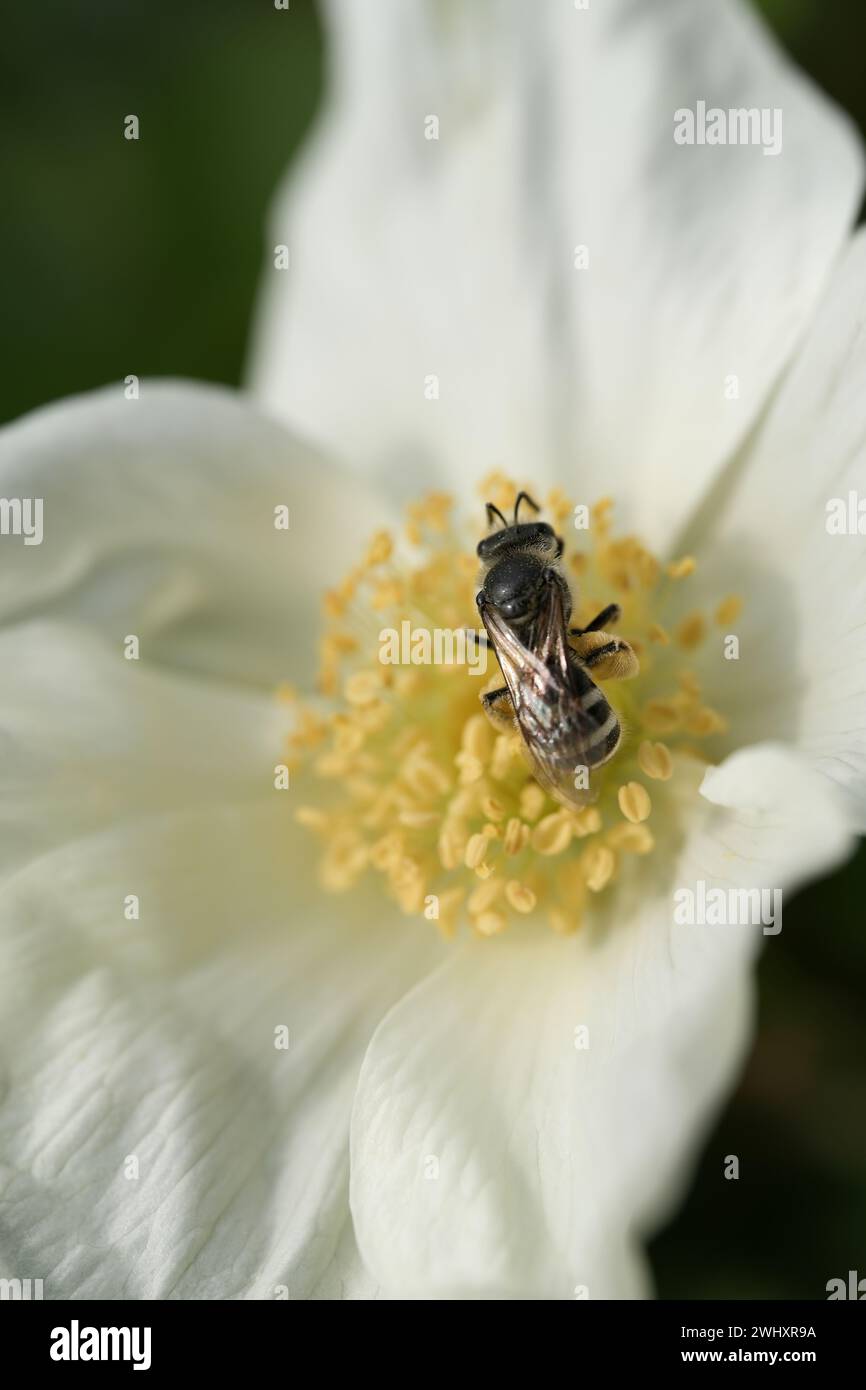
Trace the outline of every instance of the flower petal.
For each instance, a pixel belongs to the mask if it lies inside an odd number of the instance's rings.
[[[289,677],[308,678],[313,665],[319,595],[330,580],[337,556],[341,568],[355,557],[367,532],[382,518],[362,489],[330,468],[320,456],[259,415],[239,396],[220,388],[143,381],[140,400],[126,400],[121,385],[62,402],[33,413],[0,433],[0,497],[43,499],[43,543],[26,545],[24,535],[3,537],[4,567],[0,621],[41,614],[87,622],[121,646],[128,633],[139,637],[142,659],[253,683],[270,684]],[[289,530],[275,528],[275,507],[289,506]]]
[[[67,793],[75,759],[61,766],[62,805],[48,832],[0,883],[0,1045],[4,1082],[0,1099],[3,1213],[0,1258],[4,1270],[45,1281],[46,1298],[179,1298],[374,1297],[377,1288],[357,1256],[348,1210],[348,1124],[359,1065],[372,1030],[385,1011],[436,959],[439,944],[425,928],[374,918],[361,900],[325,914],[309,871],[309,845],[291,826],[289,798],[263,777],[256,788],[257,761],[233,781],[237,803],[225,802],[239,756],[230,743],[232,707],[226,698],[168,675],[135,675],[147,691],[133,695],[95,662],[91,684],[82,680],[61,640],[47,640],[44,670],[75,678],[66,691],[74,756],[84,744],[85,703],[106,741],[90,775],[83,760],[77,769],[84,814],[77,819]],[[35,820],[36,800],[49,804],[54,790],[43,759],[53,728],[32,757],[22,716],[12,733],[19,764],[30,758],[33,785],[24,820]],[[131,752],[121,747],[116,706],[122,694]],[[31,703],[39,700],[39,671],[31,664]],[[207,732],[214,736],[209,771],[202,754]],[[64,818],[70,844],[52,844]]]
[[[749,426],[804,327],[858,205],[862,159],[851,127],[786,61],[748,12],[727,0],[609,1],[580,10],[556,0],[530,6],[502,1],[445,8],[431,0],[390,0],[379,7],[375,26],[348,0],[331,0],[331,104],[305,163],[290,177],[275,206],[252,379],[264,402],[355,463],[407,492],[433,477],[459,487],[496,466],[543,485],[567,481],[587,502],[599,491],[627,495],[633,516],[654,544],[670,537]],[[700,102],[725,108],[782,110],[782,153],[767,157],[760,147],[675,144],[674,112]],[[273,246],[286,244],[292,259],[287,273],[274,269]],[[575,247],[588,248],[588,268],[575,268]],[[731,375],[738,378],[739,398],[729,400]]]
[[[706,799],[666,890],[600,930],[563,940],[533,929],[459,950],[394,1008],[375,1034],[362,1069],[352,1122],[352,1204],[359,1247],[366,1263],[390,1296],[570,1298],[581,1288],[592,1298],[639,1296],[646,1289],[636,1242],[660,1223],[680,1190],[701,1135],[742,1060],[752,1013],[751,967],[760,927],[677,925],[670,892],[703,880],[711,886],[778,886],[825,867],[848,848],[843,818],[826,782],[778,749],[745,751],[708,777]]]
[[[739,660],[716,660],[713,678],[714,698],[731,717],[732,727],[744,738],[781,737],[796,744],[814,765],[848,791],[855,822],[866,831],[866,411],[866,233],[860,232],[834,275],[825,304],[750,450],[695,525],[695,536],[685,541],[701,554],[707,585],[733,584],[747,599],[741,616],[724,631],[739,637]],[[832,532],[837,516],[846,529],[842,534]]]
[[[287,718],[274,699],[235,690],[124,659],[121,649],[93,632],[43,620],[0,629],[0,668],[4,672],[0,702],[0,871],[8,873],[56,847],[115,825],[165,812],[273,796],[274,764],[278,761]]]

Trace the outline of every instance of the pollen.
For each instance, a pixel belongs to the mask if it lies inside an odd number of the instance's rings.
[[[453,498],[437,491],[410,505],[401,534],[380,530],[366,544],[361,562],[324,596],[318,696],[311,702],[286,686],[276,693],[294,717],[286,752],[297,823],[316,845],[321,881],[329,893],[382,893],[404,915],[450,939],[466,932],[491,940],[522,923],[566,935],[577,931],[617,893],[621,879],[638,879],[672,842],[685,795],[695,795],[697,769],[721,756],[729,723],[703,689],[701,656],[742,611],[740,597],[696,594],[686,615],[676,602],[701,581],[695,556],[660,561],[636,535],[617,534],[614,499],[605,497],[589,509],[589,530],[578,529],[578,509],[561,489],[541,498],[530,479],[514,481],[497,472],[483,481],[481,496],[509,517],[521,489],[545,503],[543,516],[566,541],[562,564],[574,591],[573,625],[584,626],[612,602],[623,610],[614,631],[584,642],[585,653],[617,636],[627,645],[593,674],[624,729],[621,744],[594,784],[592,797],[556,795],[536,781],[522,736],[505,709],[494,722],[479,700],[504,684],[494,653],[478,646],[479,662],[449,658],[432,637],[478,631],[475,547],[482,534],[483,509],[464,527]]]
[[[671,579],[679,580],[687,577],[694,573],[697,567],[697,562],[694,556],[687,555],[675,561],[670,563],[666,567],[666,573]]]
[[[630,822],[637,824],[648,819],[652,809],[652,802],[649,794],[645,787],[640,783],[633,781],[621,787],[618,792],[618,803],[623,816]]]
[[[715,621],[720,626],[728,626],[738,618],[743,608],[743,599],[737,595],[729,595],[718,606],[715,612]]]
[[[664,743],[645,740],[640,745],[638,751],[638,761],[642,771],[650,778],[666,781],[670,779],[673,769],[673,761],[669,750]]]

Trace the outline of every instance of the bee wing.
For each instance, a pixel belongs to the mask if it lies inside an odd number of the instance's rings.
[[[559,585],[552,583],[532,630],[536,651],[525,646],[498,613],[487,604],[481,608],[482,621],[495,650],[512,703],[516,719],[529,753],[537,779],[557,799],[571,805],[585,805],[593,796],[574,787],[574,776],[577,766],[587,764],[583,754],[594,728],[583,708],[575,682],[568,644]]]

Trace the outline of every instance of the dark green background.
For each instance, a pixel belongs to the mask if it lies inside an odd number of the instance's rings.
[[[4,209],[0,228],[5,352],[0,382],[0,420],[47,401],[133,373],[178,375],[238,383],[242,369],[249,318],[262,262],[264,214],[269,196],[314,113],[321,92],[322,38],[311,5],[293,0],[288,14],[275,11],[269,0],[101,0],[62,4],[19,5],[7,19],[0,54],[0,182]],[[786,906],[783,933],[771,942],[760,969],[761,1027],[749,1068],[705,1149],[698,1178],[675,1223],[654,1242],[652,1252],[662,1297],[825,1297],[826,1280],[855,1268],[866,1276],[866,945],[860,908],[866,886],[866,853],[847,868]],[[761,7],[800,65],[866,129],[866,5],[857,0],[765,0]],[[141,115],[143,138],[133,149],[121,138],[117,113]],[[740,1181],[723,1179],[726,1154],[740,1157]]]

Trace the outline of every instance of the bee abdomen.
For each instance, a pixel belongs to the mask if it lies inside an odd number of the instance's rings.
[[[584,748],[587,764],[591,767],[601,765],[612,757],[620,741],[622,733],[621,726],[618,718],[602,692],[593,682],[591,688],[581,695],[581,707],[593,727],[586,739]]]

